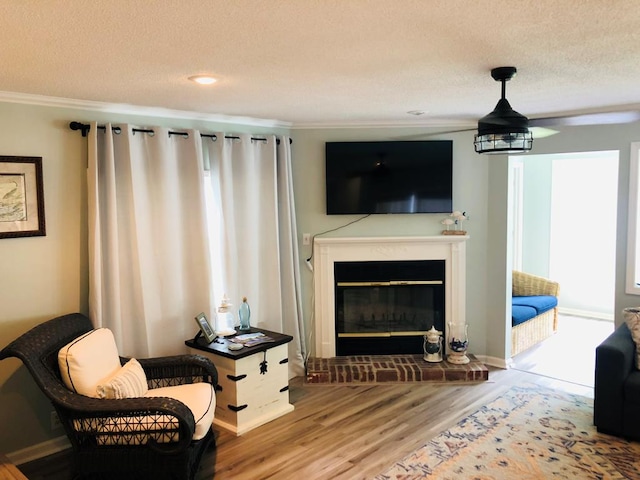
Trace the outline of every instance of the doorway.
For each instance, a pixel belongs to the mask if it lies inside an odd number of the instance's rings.
[[[593,374],[595,363],[595,347],[614,329],[615,259],[619,151],[604,151],[528,156],[518,158],[513,164],[514,209],[513,264],[516,269],[558,281],[560,285],[558,333],[551,338],[513,358],[515,368],[589,386],[593,386]]]

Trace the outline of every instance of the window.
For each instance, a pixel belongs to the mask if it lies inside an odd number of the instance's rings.
[[[639,203],[640,199],[639,195],[640,171],[639,165],[640,159],[640,142],[635,142],[631,144],[630,155],[629,190],[628,221],[627,269],[626,293],[631,294],[640,295],[640,248],[638,244],[640,237],[639,231],[640,225],[640,220],[638,216],[640,213]]]

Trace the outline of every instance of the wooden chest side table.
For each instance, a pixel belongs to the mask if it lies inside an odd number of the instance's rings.
[[[219,338],[210,344],[202,337],[185,341],[191,352],[207,356],[215,363],[219,375],[219,389],[216,395],[216,408],[214,424],[237,435],[241,435],[246,432],[294,410],[294,406],[289,403],[288,380],[288,344],[294,337],[257,328],[251,328],[251,333],[261,332],[275,341],[233,351],[228,349],[232,337]]]

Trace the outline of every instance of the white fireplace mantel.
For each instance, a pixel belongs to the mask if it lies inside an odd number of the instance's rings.
[[[315,356],[321,358],[331,358],[336,356],[334,263],[350,261],[438,260],[445,260],[445,322],[460,325],[465,325],[465,285],[466,281],[465,266],[465,242],[470,237],[461,235],[443,235],[438,236],[386,237],[368,237],[318,238],[314,239],[315,311]]]

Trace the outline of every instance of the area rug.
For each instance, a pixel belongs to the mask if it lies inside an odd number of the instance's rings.
[[[461,421],[454,427],[442,433],[380,475],[375,480],[412,480],[417,479],[462,480],[516,479],[520,480],[543,479],[640,479],[640,444],[598,433],[593,425],[593,399],[529,385],[522,387],[514,387],[498,398]]]

